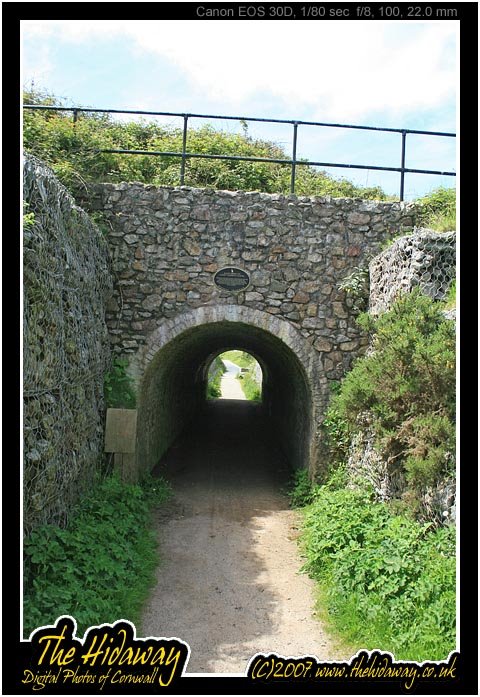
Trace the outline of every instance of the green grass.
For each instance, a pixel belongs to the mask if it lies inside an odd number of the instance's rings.
[[[448,311],[456,308],[456,281],[454,280],[451,285],[447,294],[444,300],[445,306],[444,304],[444,309]]]
[[[253,373],[249,371],[249,372],[239,375],[238,378],[239,381],[245,396],[247,400],[259,402],[261,401],[261,387],[254,378]]]
[[[225,358],[225,359],[230,361],[242,368],[249,368],[254,366],[255,362],[255,358],[246,352],[239,350],[231,350],[221,354],[221,358]]]
[[[164,480],[147,477],[142,486],[122,483],[115,475],[98,483],[94,491],[82,500],[73,513],[67,527],[63,529],[51,524],[36,528],[24,542],[24,635],[28,636],[37,626],[53,624],[59,615],[68,614],[77,620],[79,634],[90,626],[113,622],[121,618],[128,619],[135,624],[139,622],[143,604],[153,583],[159,559],[156,539],[152,529],[150,513],[153,507],[161,505],[170,497],[170,487]]]
[[[393,515],[386,504],[373,502],[369,493],[361,490],[337,489],[322,486],[314,489],[313,502],[305,509],[302,545],[307,560],[304,568],[317,582],[322,615],[331,629],[349,645],[357,648],[376,649],[393,652],[397,660],[444,660],[455,647],[456,600],[455,583],[455,528],[451,526],[434,530],[430,524],[423,525],[402,516]]]
[[[439,187],[431,192],[427,195],[417,200],[421,207],[421,211],[417,220],[417,226],[423,226],[441,232],[456,231],[456,188],[449,188]]]

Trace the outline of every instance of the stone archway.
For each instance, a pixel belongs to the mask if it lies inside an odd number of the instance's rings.
[[[264,312],[241,306],[228,305],[224,306],[205,306],[165,321],[147,337],[146,344],[131,367],[138,389],[137,468],[150,471],[205,403],[206,367],[214,355],[231,348],[238,348],[251,353],[259,358],[264,369],[263,405],[288,460],[293,467],[306,467],[311,471],[315,471],[318,446],[319,419],[326,396],[321,390],[321,357],[289,322]]]

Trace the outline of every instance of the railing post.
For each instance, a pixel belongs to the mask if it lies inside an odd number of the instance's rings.
[[[293,123],[294,128],[293,139],[292,158],[291,181],[290,193],[295,193],[295,184],[296,166],[297,140],[298,122]]]
[[[78,110],[74,109],[73,112],[73,123],[75,124],[77,122],[78,118]]]
[[[405,160],[406,138],[407,133],[404,129],[402,132],[402,140],[401,163],[401,168],[400,191],[400,201],[404,201],[404,190],[405,168]]]
[[[182,155],[180,177],[180,185],[183,186],[184,184],[185,175],[186,157],[185,158],[186,150],[187,137],[188,121],[188,114],[183,114],[184,122],[183,128],[182,151]]]

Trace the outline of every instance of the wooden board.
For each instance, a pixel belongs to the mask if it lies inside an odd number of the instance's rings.
[[[131,409],[117,409],[107,408],[105,436],[105,452],[124,453],[135,453],[137,416],[137,410]]]

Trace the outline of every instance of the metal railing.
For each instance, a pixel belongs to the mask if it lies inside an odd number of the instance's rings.
[[[152,111],[88,108],[39,105],[26,105],[22,108],[36,110],[65,111],[73,113],[73,122],[77,122],[79,113],[125,114],[151,116],[176,117],[183,118],[182,152],[116,149],[99,149],[98,152],[131,155],[139,155],[173,157],[181,158],[180,173],[180,185],[184,185],[186,164],[187,159],[194,158],[258,162],[269,162],[291,166],[290,192],[295,193],[296,166],[308,166],[396,172],[400,173],[400,201],[404,201],[405,174],[425,174],[441,176],[456,176],[456,172],[406,168],[406,137],[413,134],[440,137],[456,137],[455,133],[407,129],[388,128],[345,124],[294,120],[272,119],[253,117],[212,115],[188,113],[156,112]],[[187,152],[188,122],[192,118],[225,120],[282,124],[289,124],[293,126],[292,153],[291,159],[283,159],[226,155],[218,155]],[[297,159],[298,126],[310,126],[396,133],[401,134],[401,154],[399,167],[323,162],[301,159]]]

